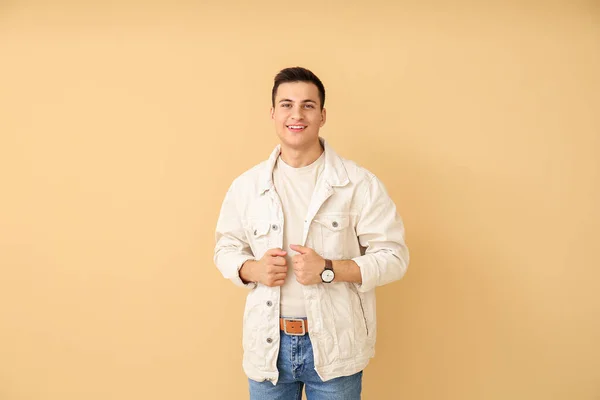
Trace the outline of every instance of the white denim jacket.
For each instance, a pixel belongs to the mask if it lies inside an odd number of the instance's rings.
[[[406,272],[409,256],[404,240],[404,227],[395,205],[383,185],[372,173],[352,162],[339,157],[324,139],[320,139],[325,149],[325,166],[310,203],[303,230],[303,245],[313,249],[324,258],[335,260],[352,259],[360,266],[362,284],[342,282],[322,283],[303,287],[310,336],[313,347],[315,370],[324,381],[356,373],[364,369],[375,352],[376,322],[375,287],[400,279]],[[270,380],[275,385],[278,379],[277,360],[279,348],[279,308],[280,288],[251,283],[246,285],[239,278],[239,269],[246,260],[259,260],[269,248],[283,248],[283,232],[284,216],[280,200],[274,188],[272,173],[281,149],[278,145],[269,158],[235,179],[225,196],[216,230],[215,264],[224,276],[238,285],[249,288],[243,319],[243,368],[248,377],[256,381]]]

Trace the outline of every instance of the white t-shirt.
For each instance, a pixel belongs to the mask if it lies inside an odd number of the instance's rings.
[[[306,317],[306,313],[302,285],[297,282],[293,269],[292,258],[297,253],[289,248],[290,244],[303,245],[302,241],[304,222],[316,183],[324,167],[324,151],[317,160],[308,166],[297,168],[292,167],[287,164],[279,157],[273,171],[274,185],[282,203],[284,217],[283,248],[287,253],[286,258],[288,269],[287,278],[281,288],[280,310],[282,317]]]

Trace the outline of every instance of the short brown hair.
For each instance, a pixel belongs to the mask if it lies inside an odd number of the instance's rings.
[[[325,100],[325,89],[323,84],[319,78],[314,73],[307,69],[300,67],[292,67],[290,68],[286,68],[280,71],[274,78],[274,85],[272,91],[272,106],[275,107],[275,99],[278,87],[283,83],[292,82],[305,82],[312,83],[318,88],[320,101],[320,108],[323,109]]]

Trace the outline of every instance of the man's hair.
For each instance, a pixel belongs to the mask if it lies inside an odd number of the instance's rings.
[[[319,78],[314,73],[307,69],[300,67],[292,67],[290,68],[286,68],[280,71],[274,78],[274,85],[272,91],[272,106],[275,107],[275,99],[278,88],[282,83],[295,82],[302,82],[313,83],[318,88],[320,101],[320,108],[323,109],[325,100],[325,89],[323,84]]]

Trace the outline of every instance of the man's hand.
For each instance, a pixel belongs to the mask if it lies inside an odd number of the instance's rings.
[[[325,266],[325,260],[311,248],[298,245],[290,245],[291,249],[299,253],[292,258],[293,262],[293,267],[296,278],[299,283],[303,285],[309,285],[322,283],[321,274]]]
[[[239,270],[240,277],[245,283],[252,282],[258,282],[266,286],[272,287],[283,285],[287,274],[287,266],[286,259],[283,257],[288,253],[280,248],[268,249],[261,259],[257,261],[251,260],[246,261]]]

